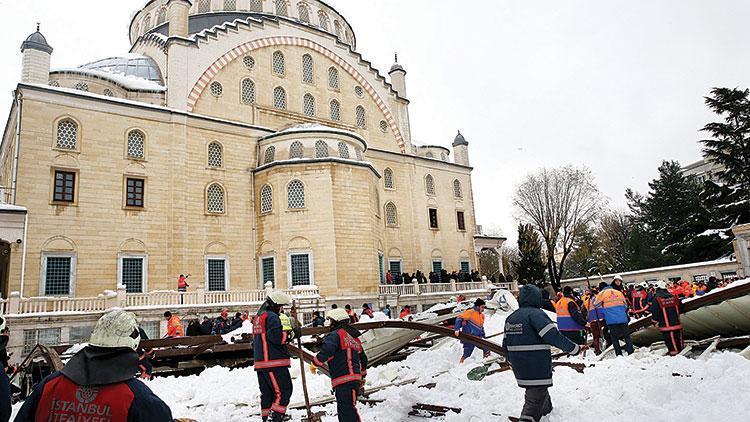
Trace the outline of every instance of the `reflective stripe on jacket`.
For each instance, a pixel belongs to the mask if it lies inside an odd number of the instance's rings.
[[[167,327],[167,337],[181,337],[185,335],[183,330],[182,323],[179,317],[174,315],[168,320]]]
[[[628,322],[627,309],[627,303],[623,294],[619,291],[608,286],[603,289],[596,297],[594,305],[601,307],[606,325],[626,324]]]
[[[354,381],[359,381],[366,376],[366,371],[367,359],[360,340],[354,337],[344,329],[340,328],[328,334],[324,339],[320,351],[314,358],[313,363],[317,366],[321,366],[328,365],[333,388]]]
[[[271,311],[267,310],[258,315],[253,318],[253,348],[254,362],[253,366],[256,371],[268,371],[278,368],[291,366],[290,356],[286,347],[287,339],[287,334],[282,331],[282,325],[279,315]]]
[[[485,317],[478,307],[474,307],[461,313],[457,318],[454,325],[454,330],[459,331],[460,330],[468,334],[480,337],[485,337],[484,325]]]

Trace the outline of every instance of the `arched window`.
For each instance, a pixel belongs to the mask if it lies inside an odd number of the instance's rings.
[[[219,168],[223,166],[223,148],[221,144],[217,142],[212,142],[208,145],[207,154],[207,163],[209,167]]]
[[[425,155],[426,158],[434,158],[433,154],[432,153],[428,151]]]
[[[164,6],[158,10],[157,15],[157,19],[156,21],[157,25],[163,24],[166,20],[167,16],[167,10]]]
[[[287,187],[287,191],[288,209],[305,209],[305,195],[304,186],[302,182],[298,180],[292,180]]]
[[[144,19],[143,23],[143,27],[144,31],[147,31],[151,29],[152,28],[151,23],[151,15],[149,14],[147,14]]]
[[[298,10],[299,20],[306,23],[310,24],[310,16],[308,6],[304,3],[302,2],[298,4]]]
[[[214,183],[209,185],[206,191],[206,196],[207,212],[213,214],[223,214],[225,211],[225,194],[224,189],[218,183]]]
[[[289,158],[291,159],[295,159],[295,158],[299,159],[303,158],[304,154],[304,149],[302,143],[298,141],[296,141],[291,144],[289,151]]]
[[[334,22],[334,29],[336,37],[339,39],[341,38],[341,27],[340,23],[336,20]]]
[[[105,88],[103,92],[104,95],[108,97],[113,97],[115,95],[113,91],[107,88]]]
[[[89,87],[87,83],[85,82],[79,82],[75,84],[74,88],[81,91],[88,92],[89,91]]]
[[[457,198],[463,198],[461,182],[459,180],[455,179],[453,182],[453,187],[454,197]]]
[[[60,87],[60,85],[58,81],[54,80],[50,80],[49,82],[49,86],[58,87]]]
[[[388,124],[385,120],[381,120],[379,124],[380,126],[381,131],[384,133],[386,133],[388,129]]]
[[[260,205],[261,213],[264,214],[272,212],[273,206],[273,202],[272,189],[270,185],[264,185],[261,190],[260,195]]]
[[[264,0],[250,0],[250,4],[249,7],[250,11],[257,12],[262,12],[263,10],[263,6],[262,1]]]
[[[237,7],[236,0],[224,0],[224,10],[231,11],[236,10]]]
[[[287,98],[285,90],[281,87],[276,87],[274,90],[274,107],[278,109],[286,110],[287,106]]]
[[[264,164],[268,164],[272,163],[275,159],[275,148],[274,146],[270,146],[265,150],[264,159]]]
[[[247,104],[251,104],[255,102],[255,84],[251,79],[247,78],[242,80],[241,87],[241,99],[242,103]]]
[[[287,5],[286,0],[276,0],[275,2],[276,14],[282,16],[287,16],[288,14]]]
[[[319,24],[320,28],[324,30],[325,31],[329,31],[329,18],[327,14],[321,10],[321,11],[318,12]]]
[[[56,145],[57,148],[74,150],[77,148],[78,126],[72,119],[64,119],[59,122],[57,126]]]
[[[394,184],[393,172],[390,168],[386,168],[383,173],[384,183],[385,188],[391,189],[395,189]]]
[[[344,30],[344,38],[346,43],[350,45],[352,44],[351,39],[351,38],[350,34],[348,30]]]
[[[356,123],[359,128],[365,128],[366,126],[366,113],[364,107],[360,106],[357,106],[356,111]]]
[[[429,195],[435,195],[435,190],[434,177],[429,174],[427,174],[425,178],[425,185],[426,193]]]
[[[326,158],[330,155],[329,154],[328,146],[326,142],[321,140],[317,140],[315,144],[315,154],[316,158]]]
[[[397,208],[392,202],[388,202],[385,206],[386,226],[394,227],[398,225],[398,221]]]
[[[198,13],[203,13],[210,12],[211,8],[211,0],[199,0],[198,5]]]
[[[309,93],[304,95],[303,100],[303,108],[304,114],[308,115],[309,116],[315,116],[316,107],[315,106],[315,101],[314,97],[310,94]]]
[[[223,93],[223,87],[221,83],[217,81],[213,81],[210,85],[210,90],[212,95],[216,97],[220,97]]]
[[[341,119],[341,110],[340,103],[336,100],[335,99],[330,102],[330,119],[336,121],[340,121]]]
[[[347,144],[343,142],[339,142],[338,145],[338,149],[340,158],[347,159],[351,158],[350,157],[349,148]]]
[[[272,58],[272,64],[273,72],[278,75],[285,75],[285,57],[281,51],[274,51]]]
[[[302,68],[303,80],[305,83],[314,84],[314,69],[312,56],[308,54],[304,54],[302,57]]]
[[[145,135],[142,131],[138,130],[131,130],[127,136],[127,155],[129,158],[142,159],[144,158],[144,153]]]
[[[443,161],[447,161],[447,155],[445,153],[441,153],[441,160]]]
[[[328,69],[328,84],[331,89],[339,89],[339,79],[338,70],[334,67],[333,66]]]

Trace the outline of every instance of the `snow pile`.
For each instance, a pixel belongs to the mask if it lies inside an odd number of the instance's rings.
[[[76,74],[81,74],[109,80],[130,90],[149,91],[162,92],[166,91],[166,87],[154,81],[142,78],[132,75],[126,75],[121,73],[117,73],[113,71],[109,72],[96,69],[78,68],[59,68],[52,71]]]

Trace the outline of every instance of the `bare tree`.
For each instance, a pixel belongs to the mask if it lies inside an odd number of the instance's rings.
[[[627,241],[630,237],[632,226],[627,215],[619,211],[611,211],[602,215],[597,235],[598,243],[600,247],[598,253],[600,264],[605,267],[607,272],[619,272],[627,270],[625,253]]]
[[[554,286],[558,289],[564,272],[566,260],[574,248],[577,240],[586,227],[597,219],[608,201],[595,185],[593,176],[587,168],[577,168],[570,165],[560,168],[549,169],[544,168],[535,173],[527,175],[516,191],[513,203],[521,220],[533,225],[542,237],[546,248],[547,270]]]

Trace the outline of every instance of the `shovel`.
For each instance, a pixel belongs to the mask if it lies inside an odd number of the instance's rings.
[[[489,374],[503,371],[509,369],[509,367],[503,366],[498,370],[490,371],[489,368],[496,360],[485,364],[481,366],[478,366],[470,370],[467,374],[467,379],[474,381],[478,381],[483,379]],[[567,353],[563,352],[551,356],[552,359],[556,359],[567,355]]]

